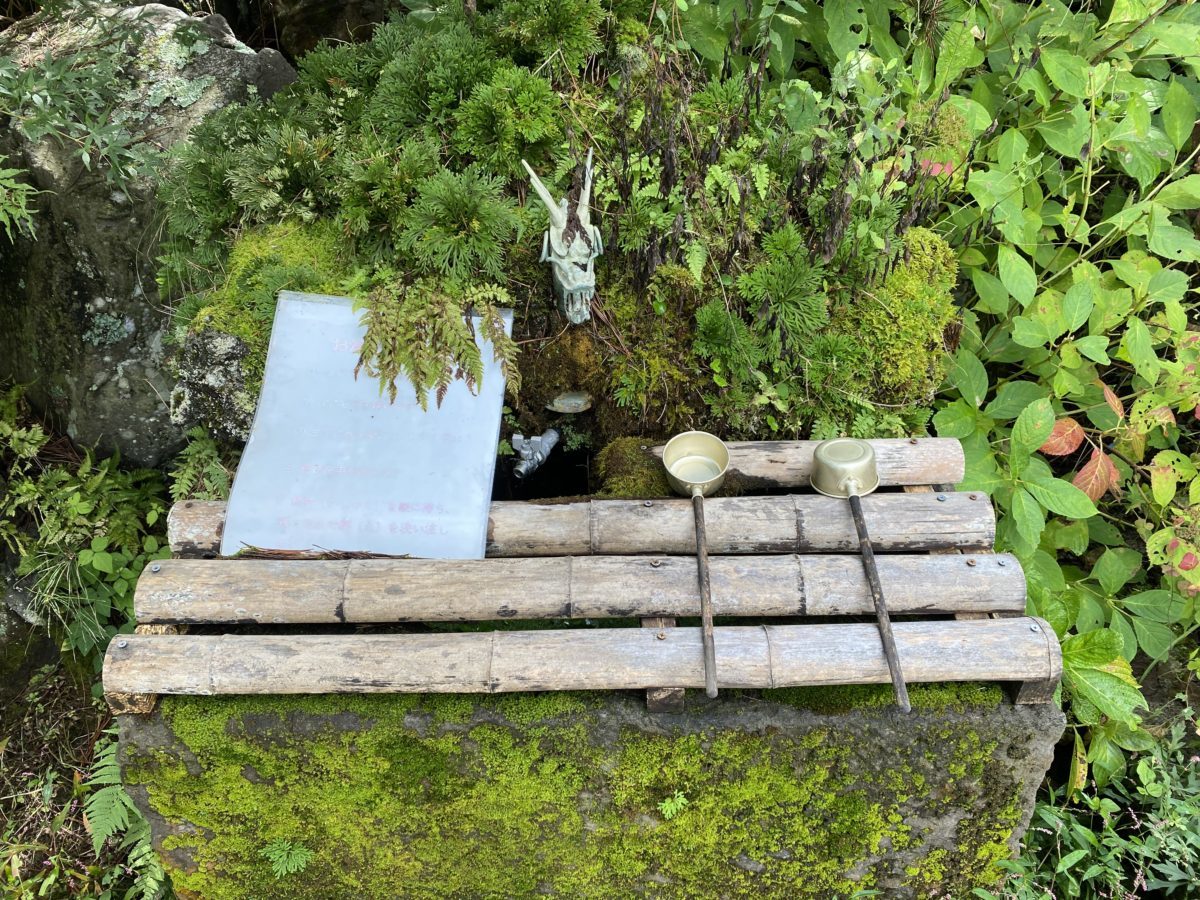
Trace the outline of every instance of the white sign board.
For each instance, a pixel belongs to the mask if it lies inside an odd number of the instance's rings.
[[[277,304],[262,389],[251,432],[232,488],[221,546],[222,555],[232,555],[247,546],[272,549],[361,551],[435,558],[483,558],[503,400],[504,378],[476,323],[485,374],[475,396],[460,379],[452,383],[439,408],[431,393],[427,410],[422,410],[408,384],[400,384],[396,402],[390,403],[375,378],[353,375],[364,332],[350,299],[282,291]],[[512,311],[504,311],[505,327],[511,333]]]

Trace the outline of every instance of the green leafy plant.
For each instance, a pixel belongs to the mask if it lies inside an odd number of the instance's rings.
[[[124,895],[125,900],[157,900],[167,892],[167,877],[151,845],[149,826],[122,785],[118,753],[119,747],[115,729],[107,729],[105,738],[97,747],[91,772],[86,784],[91,790],[85,801],[85,812],[95,851],[98,855],[107,841],[119,838],[119,850],[126,854],[126,864],[134,875],[134,882]]]
[[[31,591],[31,611],[60,634],[68,647],[98,664],[109,639],[121,628],[131,628],[133,592],[140,572],[149,561],[170,555],[155,527],[165,513],[164,490],[160,474],[149,470],[121,471],[116,456],[97,461],[90,452],[79,454],[60,443],[53,449],[68,454],[66,462],[46,463],[53,443],[38,424],[23,424],[19,390],[5,392],[0,408],[0,540],[20,557],[16,575],[26,579]]]
[[[176,456],[175,464],[170,473],[171,479],[170,495],[173,502],[189,499],[208,500],[224,500],[228,498],[231,485],[231,474],[224,462],[217,444],[202,427],[189,429],[187,446]]]
[[[1068,790],[1050,790],[1047,799],[1039,803],[1028,833],[1024,854],[1019,859],[1002,864],[1008,873],[1002,893],[979,890],[974,895],[991,900],[1039,900],[1056,895],[1090,900],[1118,896],[1188,897],[1200,877],[1196,864],[1200,856],[1200,777],[1196,770],[1195,719],[1190,709],[1176,716],[1161,740],[1147,739],[1140,749],[1132,772],[1103,788],[1081,792],[1072,804]]]
[[[40,193],[28,181],[21,180],[22,170],[0,167],[0,227],[11,242],[17,234],[34,235],[33,211],[30,205],[33,197]],[[0,155],[0,165],[4,162],[4,157]]]
[[[303,872],[313,857],[313,853],[303,846],[284,839],[277,839],[268,844],[260,851],[259,855],[268,860],[275,878],[280,879],[290,875]]]
[[[669,821],[681,813],[690,804],[682,791],[677,790],[672,794],[659,803],[658,808],[664,818]]]

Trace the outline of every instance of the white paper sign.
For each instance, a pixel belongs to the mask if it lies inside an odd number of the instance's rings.
[[[230,497],[221,548],[222,555],[232,555],[244,548],[345,550],[435,558],[483,558],[504,392],[504,378],[488,344],[476,328],[484,363],[484,376],[474,396],[460,379],[452,383],[439,409],[432,394],[424,411],[406,382],[401,384],[394,404],[380,393],[378,380],[354,372],[364,332],[350,299],[282,291],[278,301],[259,404]],[[511,334],[512,311],[504,311],[505,329]]]

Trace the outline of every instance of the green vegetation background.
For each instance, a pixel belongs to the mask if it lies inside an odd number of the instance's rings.
[[[1186,2],[1026,3],[676,3],[509,2],[463,9],[422,7],[360,45],[323,46],[301,60],[300,83],[275,100],[222,111],[165,162],[163,283],[178,295],[177,342],[214,328],[246,342],[251,376],[258,371],[277,289],[342,290],[359,297],[369,332],[362,364],[388,387],[407,380],[419,391],[480,372],[462,314],[512,304],[521,312],[516,344],[497,343],[514,385],[513,414],[525,428],[545,424],[542,403],[563,387],[586,387],[598,396],[595,444],[697,424],[742,437],[934,433],[963,440],[970,487],[989,491],[999,508],[999,547],[1019,555],[1030,582],[1030,611],[1048,619],[1064,642],[1064,703],[1072,714],[1073,766],[1030,840],[1029,897],[1050,884],[1070,896],[1095,896],[1134,881],[1184,892],[1193,880],[1197,807],[1186,791],[1186,735],[1148,721],[1134,672],[1173,667],[1195,675],[1200,571],[1200,485],[1196,444],[1200,343],[1193,321],[1198,263],[1200,7]],[[90,660],[128,619],[128,595],[141,564],[157,552],[162,493],[152,473],[122,473],[109,461],[55,458],[12,397],[5,408],[2,536],[23,557],[40,605],[67,644]],[[594,328],[562,334],[536,254],[545,220],[517,172],[522,155],[562,194],[589,146],[597,148],[596,216],[605,236]],[[80,142],[101,86],[59,75],[82,67],[61,62],[29,77],[0,66],[9,121]],[[181,491],[220,491],[222,460],[202,436],[181,465]],[[33,197],[17,168],[0,171],[0,225],[26,229]],[[83,150],[114,172],[145,163],[111,135]],[[1155,827],[1133,827],[1126,810],[1137,805]]]

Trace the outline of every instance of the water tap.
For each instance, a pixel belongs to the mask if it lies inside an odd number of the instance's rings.
[[[519,434],[513,436],[511,442],[513,449],[519,458],[514,468],[514,475],[518,478],[522,479],[528,476],[538,469],[545,461],[553,447],[558,443],[560,436],[559,431],[551,427],[542,434],[528,439]]]

